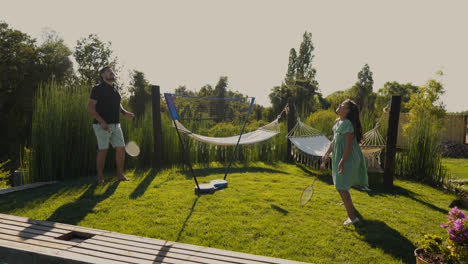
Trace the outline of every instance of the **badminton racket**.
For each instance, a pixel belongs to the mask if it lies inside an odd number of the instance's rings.
[[[314,191],[313,185],[318,177],[319,172],[325,167],[325,162],[322,162],[314,180],[311,185],[306,186],[302,192],[300,199],[300,202],[302,206],[306,205],[311,199],[313,197]]]
[[[125,150],[128,155],[133,157],[137,157],[139,155],[140,151],[140,149],[138,145],[133,141],[129,141],[125,146]],[[113,132],[111,130],[107,131],[111,134],[112,137]],[[124,143],[125,143],[120,137],[118,137],[121,142]]]

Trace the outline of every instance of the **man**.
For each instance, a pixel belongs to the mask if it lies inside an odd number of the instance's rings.
[[[93,87],[87,107],[88,113],[94,117],[93,124],[93,128],[98,142],[97,167],[97,180],[98,184],[104,184],[103,171],[109,143],[115,148],[116,152],[117,181],[128,180],[123,173],[125,154],[125,144],[122,131],[120,126],[119,115],[121,113],[132,120],[135,117],[133,113],[126,111],[121,104],[121,97],[115,84],[115,75],[111,67],[107,66],[101,69],[99,73],[101,79],[101,83]]]

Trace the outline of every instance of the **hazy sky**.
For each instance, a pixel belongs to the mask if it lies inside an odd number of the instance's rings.
[[[443,100],[449,111],[468,110],[468,1],[459,0],[433,1],[426,0],[384,1],[261,1],[255,0],[237,1],[95,1],[37,1],[1,0],[0,19],[12,26],[40,40],[43,29],[47,27],[56,30],[72,50],[77,40],[94,32],[104,41],[111,41],[113,49],[123,67],[121,76],[128,85],[128,71],[134,69],[144,72],[150,82],[161,86],[162,91],[172,91],[180,85],[186,85],[188,89],[195,90],[206,84],[215,85],[220,76],[228,76],[229,88],[256,97],[258,104],[270,105],[268,95],[272,87],[281,84],[287,69],[289,49],[299,47],[304,31],[312,32],[312,40],[315,47],[313,64],[317,70],[317,79],[324,95],[351,87],[357,79],[357,73],[367,62],[374,74],[374,92],[383,87],[385,81],[411,82],[419,86],[430,78],[436,78],[435,72],[441,68],[446,75],[440,79],[447,90]]]

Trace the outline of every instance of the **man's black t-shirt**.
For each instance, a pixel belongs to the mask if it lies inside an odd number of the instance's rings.
[[[110,85],[105,82],[102,82],[98,85],[94,86],[91,92],[90,99],[97,100],[96,108],[96,112],[103,118],[106,123],[110,124],[114,124],[119,123],[120,107],[121,97],[115,86]],[[99,123],[95,118],[92,123]]]

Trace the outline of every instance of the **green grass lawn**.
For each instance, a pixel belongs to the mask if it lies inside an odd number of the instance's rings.
[[[161,239],[314,263],[414,263],[415,242],[428,232],[442,236],[446,234],[439,224],[446,220],[450,203],[456,199],[455,195],[413,182],[396,180],[394,190],[387,190],[376,184],[370,186],[373,190],[370,194],[352,189],[351,194],[360,218],[364,220],[355,226],[345,227],[341,224],[347,217],[338,194],[334,189],[329,175],[321,175],[315,185],[316,192],[311,202],[304,207],[299,205],[299,197],[304,187],[312,182],[314,172],[298,165],[256,163],[234,168],[228,178],[229,187],[210,195],[196,196],[193,191],[194,185],[190,175],[175,168],[158,171],[151,170],[126,173],[135,181],[115,183],[109,178],[109,183],[103,186],[95,186],[95,178],[86,178],[2,196],[0,202],[0,213],[9,214]],[[201,184],[223,177],[224,167],[206,169],[195,168]],[[370,175],[370,182],[378,182],[377,175]]]
[[[457,180],[463,179],[468,180],[468,159],[458,158],[444,158],[442,161],[445,166],[447,166],[451,173],[452,179],[459,179]]]

